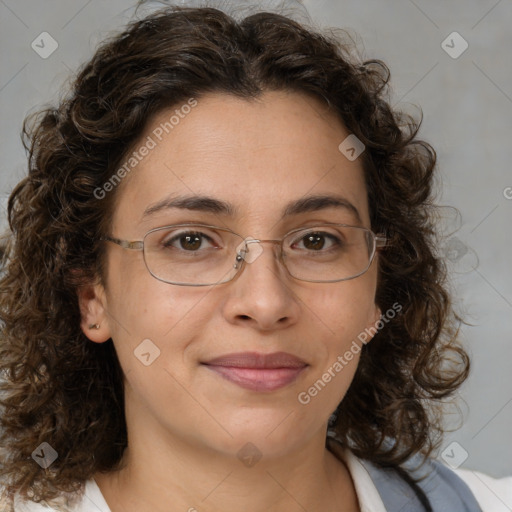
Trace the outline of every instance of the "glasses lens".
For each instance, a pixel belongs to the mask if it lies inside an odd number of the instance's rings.
[[[237,270],[234,266],[236,248],[243,239],[234,233],[220,228],[203,225],[176,225],[149,231],[144,240],[144,256],[148,269],[153,276],[160,280],[170,283],[188,285],[192,284],[199,285],[219,284],[228,281],[236,274]]]
[[[374,248],[374,240],[372,231],[363,228],[339,225],[324,225],[302,230],[292,233],[284,240],[283,255],[287,267],[291,275],[301,280],[324,282],[345,280],[356,277],[367,270],[373,256]]]
[[[170,226],[150,231],[144,239],[144,257],[149,271],[156,278],[168,283],[186,285],[208,285],[219,284],[232,280],[243,262],[237,260],[237,256],[242,257],[249,265],[253,261],[249,256],[254,253],[253,244],[248,245],[248,251],[244,250],[243,238],[233,232],[214,226],[188,224]],[[350,279],[364,273],[368,268],[374,253],[374,239],[372,231],[363,228],[339,225],[324,225],[304,229],[288,234],[283,241],[283,260],[290,274],[297,279],[316,282],[326,282]]]

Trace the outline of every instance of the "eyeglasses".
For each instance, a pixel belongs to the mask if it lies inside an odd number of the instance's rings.
[[[336,282],[357,278],[368,270],[374,258],[377,249],[386,246],[386,236],[374,234],[370,229],[342,224],[326,224],[291,230],[280,240],[260,240],[249,237],[245,238],[228,229],[210,225],[189,223],[172,225],[156,228],[147,232],[142,241],[128,241],[104,235],[99,240],[113,242],[125,249],[142,250],[146,267],[152,276],[159,280],[170,284],[188,286],[208,286],[226,283],[234,278],[241,270],[245,263],[253,263],[263,250],[260,244],[265,243],[279,244],[278,258],[290,276],[298,280],[321,283]]]

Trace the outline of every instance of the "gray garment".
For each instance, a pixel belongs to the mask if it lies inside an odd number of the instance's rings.
[[[403,465],[404,472],[411,477],[426,476],[416,484],[425,495],[433,512],[482,512],[478,502],[469,488],[463,480],[447,467],[435,460],[429,458],[422,466],[418,468],[422,460],[421,455],[416,455]],[[402,477],[399,472],[393,469],[386,469],[380,468],[368,461],[361,459],[362,463],[369,473],[381,497],[387,511],[394,512],[424,512],[429,510],[428,506],[424,506],[414,489],[414,484],[407,481],[407,477]]]

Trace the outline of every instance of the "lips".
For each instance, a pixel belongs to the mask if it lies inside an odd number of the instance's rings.
[[[202,363],[209,369],[225,379],[246,389],[260,392],[277,390],[293,382],[308,365],[300,358],[284,352],[278,352],[270,354],[264,354],[252,352],[243,352],[224,355]]]
[[[290,354],[283,352],[277,352],[269,354],[264,354],[253,352],[245,352],[243,353],[237,353],[229,354],[215,358],[205,363],[212,366],[219,366],[245,368],[264,369],[287,368],[299,368],[307,365],[304,361]]]

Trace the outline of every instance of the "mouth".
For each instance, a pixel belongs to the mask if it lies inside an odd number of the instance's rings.
[[[291,384],[309,365],[302,360],[288,353],[280,352],[269,354],[263,354],[251,352],[224,355],[202,363],[207,368],[227,380],[243,388],[259,392],[271,392]]]

